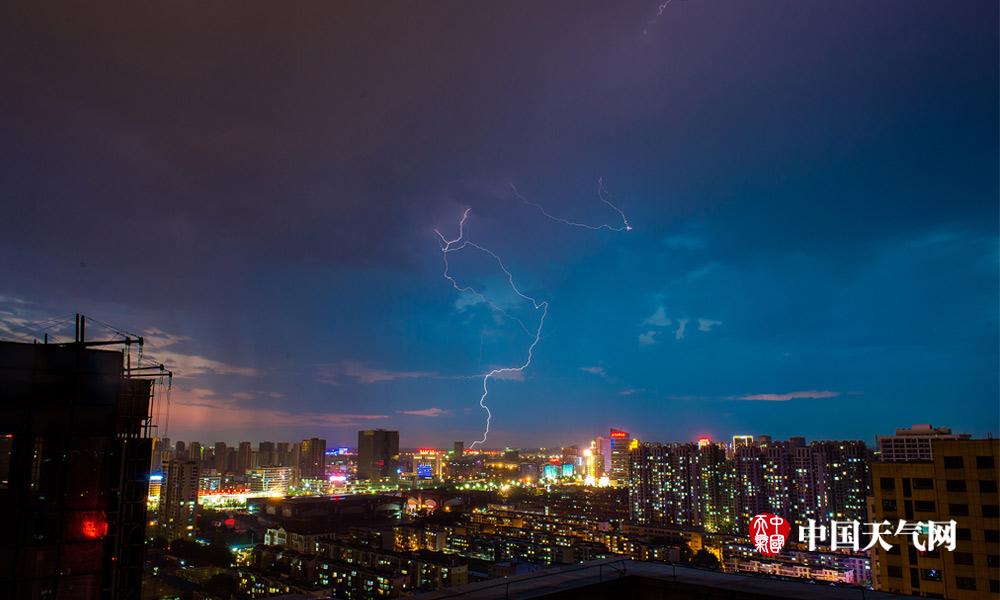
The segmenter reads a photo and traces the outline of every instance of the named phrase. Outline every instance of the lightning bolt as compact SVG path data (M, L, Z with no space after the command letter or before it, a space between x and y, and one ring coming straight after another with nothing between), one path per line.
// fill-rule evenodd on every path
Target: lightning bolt
M666 8L673 0L666 0L658 5L658 9L656 15L652 19L647 22L647 29L643 29L643 35L646 35L648 31L648 26L652 25L656 25L659 19L663 14Z
M466 232L466 225L472 208L465 208L458 225L458 236L452 239L447 238L437 229L433 229L439 240L444 268L443 277L450 282L457 292L471 294L487 304L494 310L517 323L531 338L523 364L492 369L482 375L482 393L479 400L479 405L486 413L485 428L481 439L471 442L470 449L485 442L490 431L492 413L487 403L490 380L511 373L522 373L531 365L535 350L540 341L544 325L549 309L549 301L541 301L524 293L517 285L511 272L495 252L469 239ZM509 287L518 297L530 303L535 311L540 313L537 326L533 331L521 320L511 315L500 306L488 300L485 295L471 286L461 284L450 272L449 254L467 249L472 248L492 258L506 278ZM575 222L552 215L540 204L528 200L521 195L513 184L510 184L516 196L524 202L536 208L545 216L551 220L572 226L595 230L606 230L618 232L633 230L622 210L611 202L602 180L598 178L598 195L601 200L619 214L622 220L622 226L615 226L604 224L596 226Z
M618 213L622 220L622 226L613 226L608 224L604 224L596 226L576 222L552 215L541 205L535 202L529 200L522 196L514 184L510 184L515 196L523 202L538 209L543 215L551 220L568 225L593 230L601 230L603 229L616 232L631 231L632 228L626 216L621 209L611 202L609 198L610 196L604 186L603 182L603 178L598 178L598 196L601 201Z

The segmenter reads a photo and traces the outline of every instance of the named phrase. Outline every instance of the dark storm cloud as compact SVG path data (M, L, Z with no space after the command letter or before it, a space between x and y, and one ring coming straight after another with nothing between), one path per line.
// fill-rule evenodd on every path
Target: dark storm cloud
M567 436L605 427L603 401L620 402L622 424L647 423L655 436L684 435L703 427L697 412L665 401L671 396L779 396L799 390L835 391L850 407L883 406L879 430L938 417L932 397L954 392L969 404L958 426L972 427L995 413L997 210L997 6L991 2L712 3L673 1L650 26L658 4L595 2L495 3L164 3L153 5L8 5L0 9L0 197L4 214L0 251L0 294L28 303L14 318L87 310L124 326L154 328L186 340L165 347L183 364L227 366L187 386L191 403L214 398L233 416L241 405L265 416L280 393L285 431L300 431L301 416L328 412L339 436L365 419L410 427L427 442L472 434L480 426L474 381L456 378L523 351L520 340L480 313L462 306L440 274L434 227L454 228L461 207L473 206L470 227L477 239L501 251L525 286L554 303L537 371L497 389L502 408L535 412L521 432L498 419L500 435L538 439L543 424L566 417ZM611 218L594 194L600 175L637 228L625 237L561 228L519 205L508 184L557 214L592 223ZM759 409L780 428L819 420L832 405L814 397L763 408L742 401L718 427L764 426ZM488 265L469 261L465 275L487 286L494 282ZM336 365L343 383L332 387L317 376L316 365ZM825 431L870 435L844 417ZM661 305L670 325L643 324ZM906 377L915 368L926 375L923 392ZM253 419L241 417L239 429L257 435ZM200 411L197 421L208 436L210 415ZM580 370L600 364L605 379ZM846 393L865 386L864 402Z

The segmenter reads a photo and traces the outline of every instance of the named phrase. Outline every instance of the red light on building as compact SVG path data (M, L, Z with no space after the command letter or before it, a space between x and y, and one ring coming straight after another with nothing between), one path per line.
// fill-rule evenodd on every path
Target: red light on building
M230 517L226 519L225 518L224 523L227 528L234 528L236 523L234 517Z
M89 512L82 515L80 521L80 533L85 539L92 540L104 539L108 532L108 524L106 516L103 512Z
M627 432L615 430L611 430L610 437L616 439L620 439L627 438L629 434Z

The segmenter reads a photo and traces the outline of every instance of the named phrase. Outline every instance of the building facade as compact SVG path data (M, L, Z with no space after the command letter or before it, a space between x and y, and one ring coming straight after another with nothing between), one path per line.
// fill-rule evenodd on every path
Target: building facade
M872 550L872 570L876 589L908 595L945 597L959 600L990 597L1000 594L1000 497L998 491L1000 456L1000 440L941 440L932 440L932 460L920 462L877 462L872 465L873 495L870 521L897 524L900 520L944 523L952 520L956 522L954 551L941 548L922 552L912 544L907 536L891 539L892 547L888 550L877 544Z

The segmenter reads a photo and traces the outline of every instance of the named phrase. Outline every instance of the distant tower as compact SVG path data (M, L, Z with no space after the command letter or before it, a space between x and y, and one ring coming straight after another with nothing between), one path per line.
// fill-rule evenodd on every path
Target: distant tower
M325 462L326 440L317 438L309 438L311 439L301 441L299 462L300 478L305 479L325 479Z
M458 458L462 457L464 454L464 442L460 441L455 441L453 448L453 457Z
M398 475L397 471L399 460L399 431L378 430L366 430L358 432L358 479L374 480L385 479L395 479Z
M631 435L627 432L611 428L610 433L611 479L619 483L617 485L626 485L629 478L629 446L631 442Z
M241 476L246 474L252 467L252 447L250 441L244 441L239 443L239 447L237 457L236 474Z
M191 442L189 445L188 454L188 458L196 462L200 467L202 458L202 448L200 442Z
M226 462L227 458L227 446L225 442L216 442L214 446L214 453L215 469L220 475L225 473L227 470L227 466Z
M256 465L258 467L269 467L275 465L275 443L268 441L263 441L258 444L258 449Z

